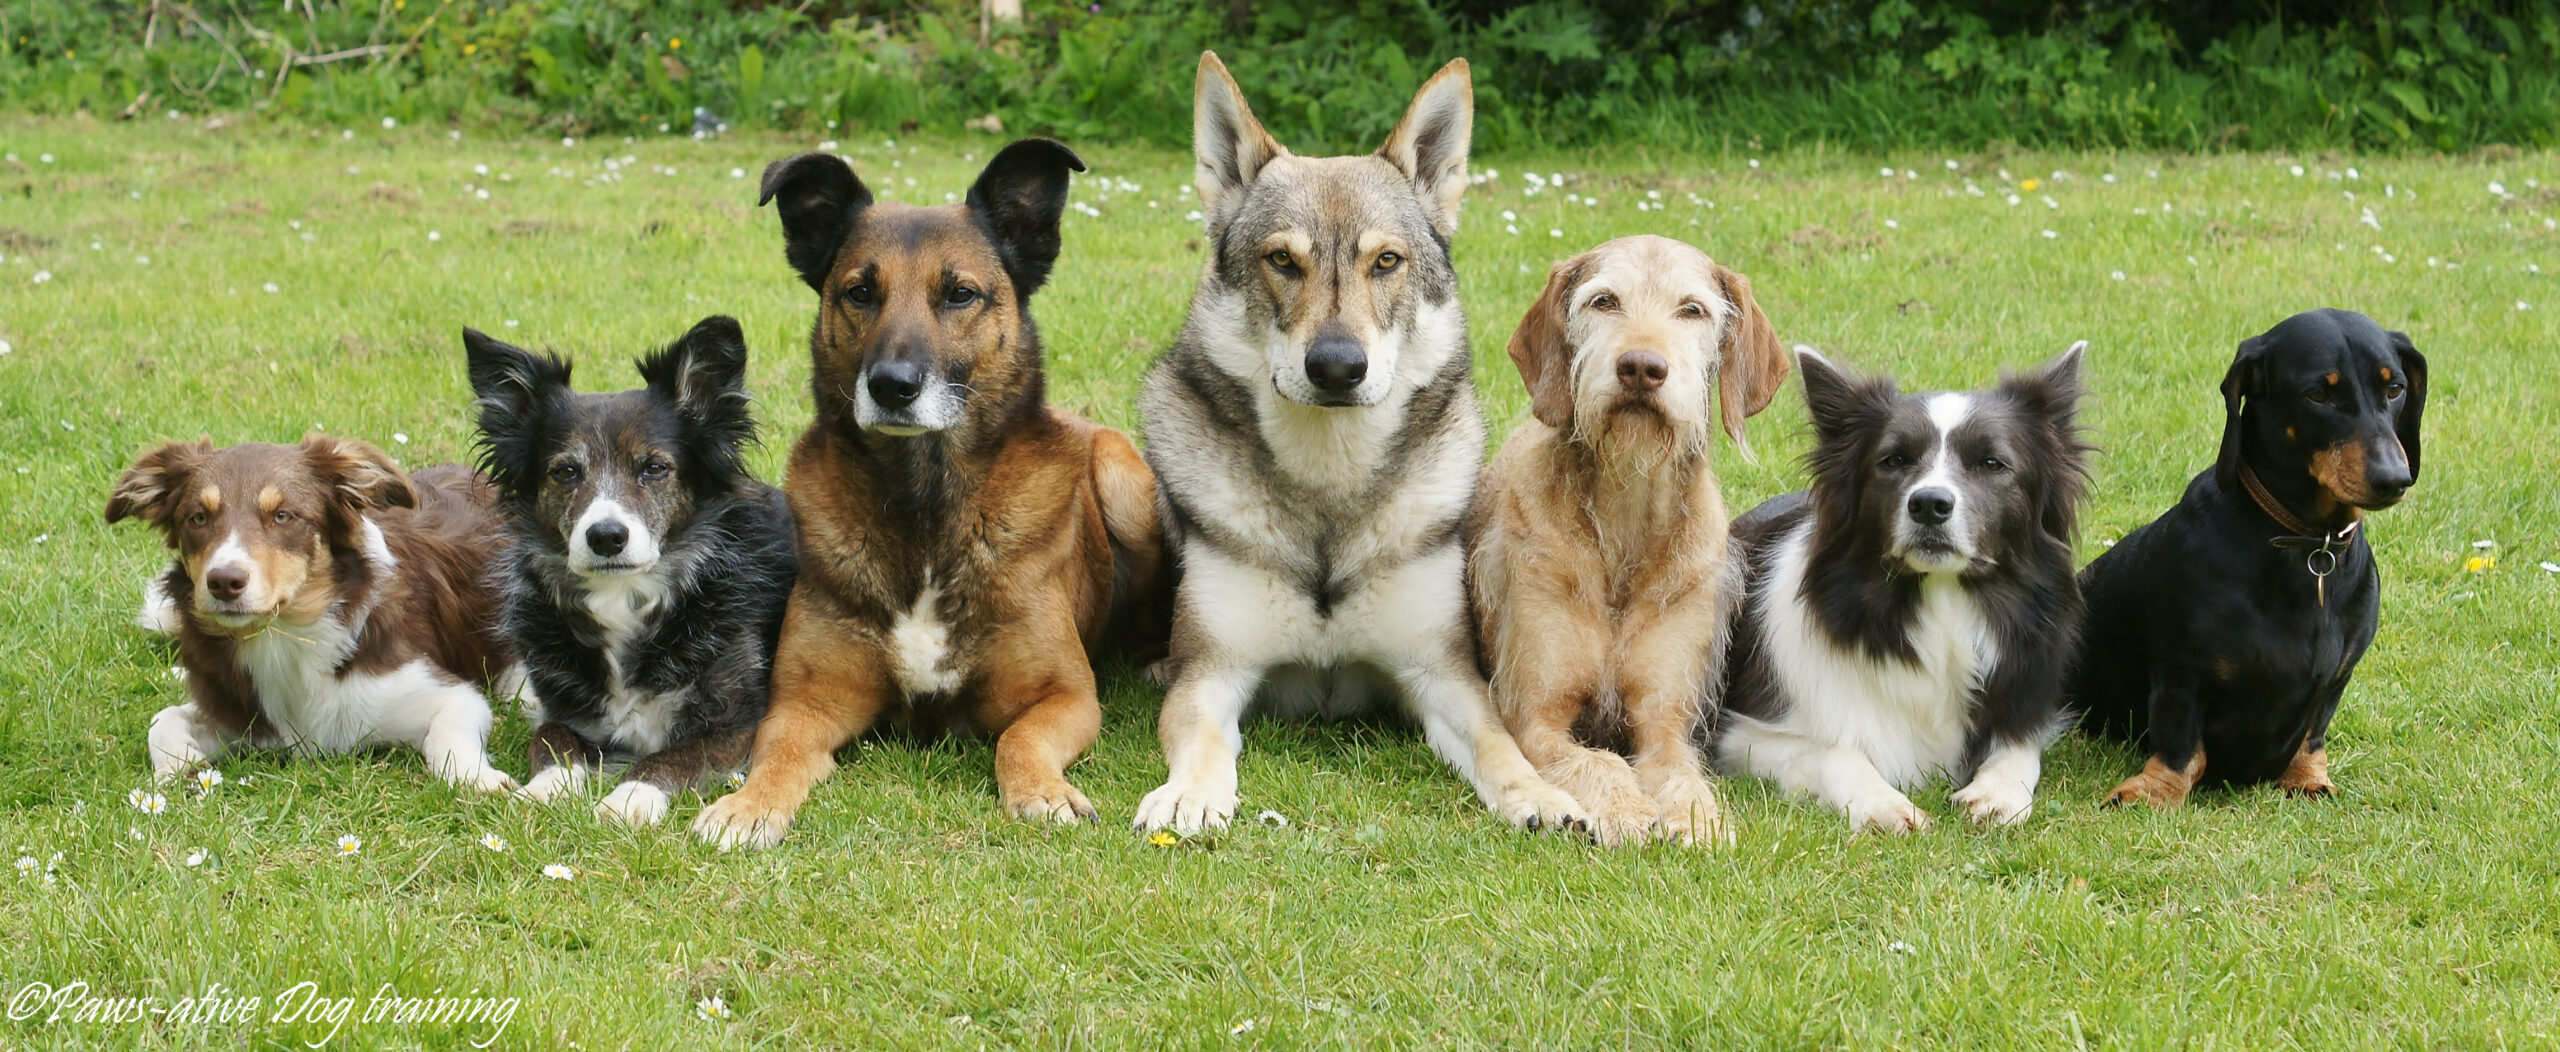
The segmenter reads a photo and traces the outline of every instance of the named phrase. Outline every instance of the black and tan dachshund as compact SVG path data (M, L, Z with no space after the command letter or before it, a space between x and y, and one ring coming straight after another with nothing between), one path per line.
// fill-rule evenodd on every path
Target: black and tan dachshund
M2427 363L2405 334L2385 330L2363 314L2327 308L2296 315L2241 345L2221 385L2227 414L2218 462L2192 480L2178 504L2092 562L2080 575L2088 613L2073 699L2090 731L2148 744L2145 768L2113 789L2106 802L2176 806L2199 784L2246 786L2274 780L2292 793L2322 797L2336 791L2327 774L2326 732L2356 665L2377 632L2380 579L2363 527L2363 513L2396 504L2418 477Z

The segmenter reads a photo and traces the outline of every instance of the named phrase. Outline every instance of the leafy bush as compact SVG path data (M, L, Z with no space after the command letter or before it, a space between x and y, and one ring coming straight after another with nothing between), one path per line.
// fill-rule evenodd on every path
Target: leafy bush
M2493 142L2551 146L2560 136L2560 10L2541 2L2234 4L2206 2L1924 3L1919 0L1327 0L1298 4L1034 1L1025 20L983 43L976 5L968 0L812 0L794 5L762 0L287 0L279 6L115 0L0 0L0 93L10 106L41 112L265 111L315 120L471 121L568 134L690 129L698 105L736 125L887 130L1000 114L1009 130L1180 143L1187 139L1191 68L1198 50L1220 49L1274 133L1305 148L1363 146L1381 139L1419 78L1451 54L1474 62L1483 145L1646 143L1698 145L1824 141L1864 147L2002 142L2079 147L2458 149Z

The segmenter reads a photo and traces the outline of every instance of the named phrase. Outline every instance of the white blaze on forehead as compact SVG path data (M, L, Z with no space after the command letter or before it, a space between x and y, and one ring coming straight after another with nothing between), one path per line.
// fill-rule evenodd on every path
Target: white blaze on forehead
M1939 431L1926 474L1913 486L1912 491L1933 486L1946 489L1954 494L1961 474L1952 434L1968 420L1974 409L1973 396L1963 393L1942 393L1928 397L1926 404L1927 415Z
M225 537L208 559L206 565L206 571L235 568L249 571L253 585L257 566L236 532Z

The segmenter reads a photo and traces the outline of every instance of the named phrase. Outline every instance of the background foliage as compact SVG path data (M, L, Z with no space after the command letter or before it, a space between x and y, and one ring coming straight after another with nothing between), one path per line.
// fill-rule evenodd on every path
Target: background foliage
M1381 137L1420 77L1453 54L1475 64L1483 149L1637 141L1668 147L1984 145L2198 150L2292 148L2464 150L2492 142L2545 147L2560 141L2560 8L2539 0L2240 2L1829 0L1318 0L1306 3L1031 0L1026 21L984 42L973 0L193 0L0 0L0 92L11 109L127 115L257 110L321 121L490 122L558 135L688 133L699 105L737 126L887 132L919 126L953 132L966 119L998 114L1008 132L1184 143L1191 70L1198 50L1221 50L1277 135L1304 148L1365 145Z

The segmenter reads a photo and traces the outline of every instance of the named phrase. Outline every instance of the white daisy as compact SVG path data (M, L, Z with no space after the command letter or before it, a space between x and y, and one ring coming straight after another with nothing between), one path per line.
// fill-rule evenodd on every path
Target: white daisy
M543 866L541 872L542 876L548 879L562 881L574 880L575 872L571 867L563 864L554 863Z
M723 998L715 995L697 1000L695 1007L697 1017L706 1021L725 1021L732 1017L731 1010Z
M361 853L363 842L359 836L348 834L337 839L336 844L339 856L351 856Z
M478 842L484 849L495 852L504 852L508 850L509 846L506 840L494 833L485 834Z
M209 856L207 851L202 848L195 848L184 858L184 865L189 868L199 867L207 861Z

